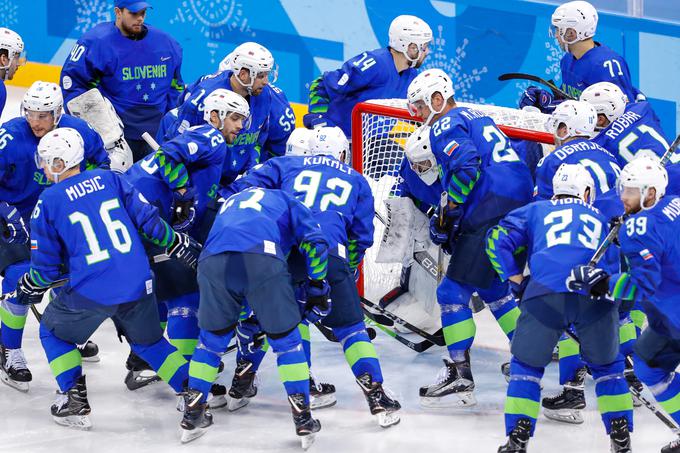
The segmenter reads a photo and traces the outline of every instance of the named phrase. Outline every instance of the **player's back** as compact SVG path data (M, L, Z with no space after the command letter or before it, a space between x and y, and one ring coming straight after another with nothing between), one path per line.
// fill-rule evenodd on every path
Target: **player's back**
M78 174L48 188L41 195L33 217L44 217L37 230L32 232L32 248L49 249L51 241L59 241L68 258L69 288L87 300L101 304L111 305L134 301L150 293L152 289L152 279L143 243L136 226L126 208L121 187L124 183L117 174L104 170L92 170Z
M669 145L663 132L658 118L647 101L627 103L624 113L600 132L592 140L613 154L617 159L620 165L624 166L635 158L639 152L650 153L662 157Z
M268 85L264 88L271 92L271 107L268 120L269 125L264 143L264 153L261 154L260 163L270 158L284 155L286 148L287 139L295 128L295 115L285 94L281 89L273 85Z
M595 182L596 196L598 197L616 187L616 182L621 170L615 157L609 152L591 140L583 138L577 138L557 148L539 162L536 172L536 186L534 192L534 198L544 200L549 199L553 196L552 179L562 163L573 164L580 164L586 167Z
M577 198L570 197L553 200L542 200L534 202L518 211L526 211L517 217L523 217L526 223L529 253L529 265L531 279L524 296L528 298L544 294L569 292L565 282L574 266L588 262L608 232L607 221L599 210ZM610 271L616 271L616 254L613 249L599 265ZM508 216L507 221L512 222L513 212Z
M314 228L310 211L290 195L281 190L257 188L250 188L229 197L222 205L216 217L201 254L201 259L223 252L240 252L272 255L284 260L293 245L300 242L300 238L305 232Z
M454 163L446 165L450 171L440 171L444 188L455 175L457 165L456 160L480 159L480 176L469 194L464 206L463 230L473 230L496 220L508 212L527 203L531 197L532 177L528 168L511 146L509 139L500 131L492 119L482 112L465 107L457 107L452 109L444 116L434 123L431 129L431 141L438 144L433 146L438 162L446 162L452 158Z

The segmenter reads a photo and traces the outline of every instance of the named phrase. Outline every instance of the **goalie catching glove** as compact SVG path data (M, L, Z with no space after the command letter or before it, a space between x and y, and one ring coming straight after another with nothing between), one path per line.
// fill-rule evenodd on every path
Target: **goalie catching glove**
M331 311L330 287L326 280L315 280L309 279L302 285L298 300L300 307L302 316L311 323L317 323L327 316Z
M16 289L16 300L18 304L25 305L31 305L41 303L43 296L49 289L49 287L40 286L34 282L29 273L25 273L18 281Z
M572 291L577 292L584 292L594 298L600 298L608 293L609 281L609 276L604 270L586 265L579 265L573 268L566 282L567 287Z
M166 249L166 253L170 258L178 260L194 270L196 270L199 256L201 252L202 248L201 244L196 241L190 236L187 234L179 232L174 232L175 236L172 244Z
M198 202L195 189L192 187L185 187L173 191L173 200L171 210L171 221L173 229L180 232L185 232L190 229L194 221L196 213L196 207Z

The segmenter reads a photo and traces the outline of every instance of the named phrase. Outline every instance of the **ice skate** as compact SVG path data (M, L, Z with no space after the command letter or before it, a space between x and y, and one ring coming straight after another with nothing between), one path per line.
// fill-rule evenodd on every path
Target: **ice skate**
M232 385L228 392L227 401L227 407L229 411L235 411L245 406L249 403L250 398L254 397L257 393L257 387L255 382L256 376L256 372L252 370L253 364L245 360L241 360L237 364L232 381Z
M296 433L300 438L303 450L307 450L314 442L316 433L320 431L321 425L319 421L313 418L312 418L310 406L304 402L304 394L300 393L297 394L289 395L288 399L291 406Z
M439 371L435 383L428 386L421 387L419 392L421 405L428 408L465 407L474 406L477 402L473 393L475 386L473 377L471 372L469 359L462 362L453 362L446 358L444 360L444 367Z
M55 422L60 425L88 431L92 425L89 416L91 409L87 397L87 392L85 375L79 377L74 386L66 392L62 393L58 391L57 397L51 407L51 413Z
M517 421L517 423L509 435L507 443L499 448L496 452L500 453L526 453L531 431L531 420L527 418L522 418Z
M580 424L584 421L581 412L586 406L584 391L584 382L587 368L583 367L577 370L575 380L565 384L560 394L552 397L546 397L542 399L542 403L544 415L549 419L561 422L573 424Z
M310 372L310 406L313 410L325 408L333 406L338 402L335 395L335 388L332 384L317 382L314 375Z
M373 381L370 373L364 373L355 379L364 393L369 406L370 412L376 417L380 426L386 428L397 424L401 421L397 413L401 408L400 403L395 399L391 397L381 383Z
M15 349L7 349L3 346L0 346L0 380L7 385L22 392L29 392L29 383L32 379L32 374L28 368L25 357L21 348Z
M212 414L209 412L207 403L200 403L202 393L193 389L189 389L183 394L184 404L184 413L180 425L182 429L181 440L182 443L187 443L203 435L206 431L213 423Z

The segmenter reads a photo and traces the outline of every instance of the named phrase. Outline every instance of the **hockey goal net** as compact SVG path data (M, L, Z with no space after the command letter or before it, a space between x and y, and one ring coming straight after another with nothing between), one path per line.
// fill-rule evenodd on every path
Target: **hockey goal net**
M404 146L411 133L422 124L421 118L410 116L405 99L384 99L360 103L355 106L352 116L352 164L355 169L363 174L368 181L374 196L376 209L374 245L365 254L362 271L358 284L360 292L369 300L377 302L388 292L399 285L402 268L400 263L376 263L376 257L384 230L382 219L387 219L385 201L389 197L394 196L393 189L398 181L398 171L404 156ZM552 135L546 132L545 125L548 116L537 112L528 112L516 109L485 105L458 103L458 105L477 109L492 117L501 130L510 138L533 141L548 145L553 143Z

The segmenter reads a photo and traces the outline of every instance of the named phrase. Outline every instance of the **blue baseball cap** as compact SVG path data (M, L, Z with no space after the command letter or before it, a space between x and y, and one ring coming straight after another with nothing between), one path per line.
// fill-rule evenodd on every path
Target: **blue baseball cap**
M126 0L115 0L115 7L120 8L125 8L132 12L132 13L136 13L144 9L151 8L153 7L149 3L144 1Z

